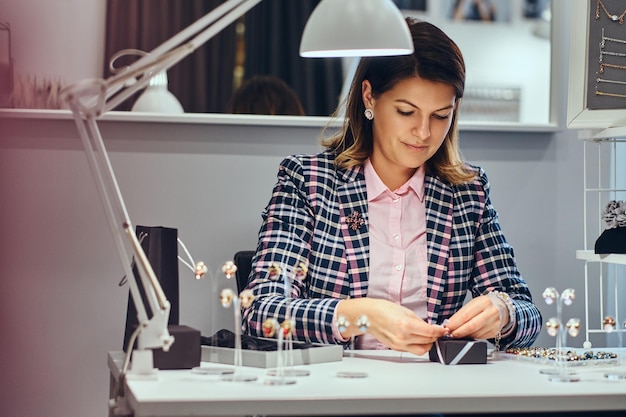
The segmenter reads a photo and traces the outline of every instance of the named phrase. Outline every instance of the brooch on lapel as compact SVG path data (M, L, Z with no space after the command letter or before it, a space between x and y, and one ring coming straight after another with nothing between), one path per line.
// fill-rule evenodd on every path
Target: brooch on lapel
M353 211L350 215L346 217L346 220L345 220L348 225L348 227L354 231L356 231L362 227L365 223L365 222L361 214L357 211Z

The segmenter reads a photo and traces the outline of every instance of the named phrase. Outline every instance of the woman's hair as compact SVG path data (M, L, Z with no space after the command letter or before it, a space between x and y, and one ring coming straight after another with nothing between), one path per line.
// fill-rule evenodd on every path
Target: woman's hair
M268 75L256 75L245 81L234 93L227 106L228 113L241 114L280 115L305 115L301 102L296 93L289 85L279 78Z
M457 45L442 31L434 25L412 18L406 18L413 39L414 53L410 55L400 56L370 57L362 58L357 68L347 97L345 120L342 131L338 134L322 140L324 146L337 154L335 164L345 168L361 164L370 156L373 149L373 135L372 122L363 117L365 108L362 98L362 80L369 80L372 87L372 95L376 98L393 88L399 81L414 77L419 77L426 80L443 83L453 87L457 100L457 107L453 113L451 126L440 148L425 164L426 172L454 184L467 182L474 178L475 174L463 161L459 150L457 124L459 103L464 94L465 74L465 66L462 54Z

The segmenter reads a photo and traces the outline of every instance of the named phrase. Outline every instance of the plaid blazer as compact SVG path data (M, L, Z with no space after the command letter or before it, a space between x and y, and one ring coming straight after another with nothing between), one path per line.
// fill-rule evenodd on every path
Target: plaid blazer
M263 336L263 322L270 317L282 323L289 314L295 324L294 335L296 340L319 343L338 343L333 337L332 322L335 307L341 299L367 296L369 264L368 206L365 179L362 166L345 169L335 167L333 153L326 151L316 155L296 155L285 158L281 163L271 198L262 215L263 220L248 285L255 295L254 304L243 312L243 331L255 336ZM427 306L429 322L438 324L461 308L468 291L477 296L492 290L498 290L509 294L516 308L517 329L501 341L501 346L531 346L541 330L541 316L531 297L528 287L517 269L512 248L506 241L489 198L489 182L483 170L477 167L478 175L472 183L452 186L427 174L425 180L425 198L428 263ZM299 264L307 267L306 276L298 272Z

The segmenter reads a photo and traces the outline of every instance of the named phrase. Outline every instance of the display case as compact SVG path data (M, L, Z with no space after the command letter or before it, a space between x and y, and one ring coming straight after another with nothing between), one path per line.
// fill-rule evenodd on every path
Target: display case
M584 247L576 252L576 258L584 261L585 313L585 338L584 347L588 348L595 344L608 343L606 336L611 332L617 335L617 343L623 346L626 301L620 296L626 292L626 253L596 253L596 244L599 238L607 228L607 222L602 218L610 201L626 201L626 176L622 173L626 168L624 157L626 153L626 128L611 128L596 133L584 132L580 134L584 149L583 157L584 161L584 194L583 198L584 208L583 214L584 228L583 235Z

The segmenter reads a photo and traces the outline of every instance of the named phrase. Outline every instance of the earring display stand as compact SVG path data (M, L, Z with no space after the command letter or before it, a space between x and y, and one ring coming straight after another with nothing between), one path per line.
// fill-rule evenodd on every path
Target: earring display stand
M217 294L217 290L218 286L217 279L221 271L217 270L212 274L208 273L208 267L202 262L195 263L189 252L181 241L180 243L191 262L191 265L185 263L179 256L179 260L187 265L194 273L197 280L208 278L210 281L209 285L211 294ZM199 366L192 369L192 373L202 375L231 375L235 371L233 367L229 367L210 365L212 366ZM208 357L204 356L201 360L214 364L220 363L217 352L214 350L210 350ZM211 314L210 324L211 328L215 328L215 320L216 314ZM212 347L216 347L215 341ZM190 266L195 264L195 267Z
M362 371L342 371L337 373L337 377L342 378L346 378L350 379L357 378L366 378L370 375L366 372ZM366 316L362 315L357 318L356 325L364 334L369 326L369 322ZM337 326L342 333L352 324L344 317L340 315L337 319ZM350 340L350 350L348 355L352 359L355 355L355 337L351 335Z
M555 367L540 370L540 373L549 375L549 380L553 382L564 382L568 383L580 381L580 376L574 371L567 366L567 352L564 351L566 344L567 332L569 331L572 336L577 336L580 325L578 319L573 319L568 322L567 326L562 323L562 309L563 305L571 305L575 297L574 289L569 288L563 291L560 295L553 287L548 287L543 293L543 298L547 304L556 303L557 314L556 318L550 318L546 324L549 334L556 337L556 346L554 355ZM573 325L578 322L578 326Z
M609 380L617 380L626 381L626 361L624 360L623 343L623 334L626 328L626 319L620 325L618 320L617 325L616 331L618 335L619 345L619 350L618 369L613 369L609 371L605 372L604 376Z
M286 317L283 323L285 342L285 367L283 370L284 376L289 377L302 377L310 375L310 371L306 369L295 368L294 361L293 336L293 331L295 331L295 323L291 317L289 306L287 308ZM284 291L287 302L291 297L291 280L286 268L283 268L284 273L282 275L284 286ZM304 279L306 274L306 269L302 264L297 267L295 272L293 275L295 280L297 278ZM276 376L276 370L268 370L268 376ZM285 326L291 325L291 329L285 329Z
M235 337L234 360L234 372L229 375L224 375L220 380L231 382L250 382L258 380L257 376L245 373L244 370L242 356L241 331L241 305L248 306L252 303L252 297L251 293L244 291L238 296L230 289L223 289L220 295L222 306L226 308L232 306L234 314L234 331ZM229 271L223 270L228 278Z

